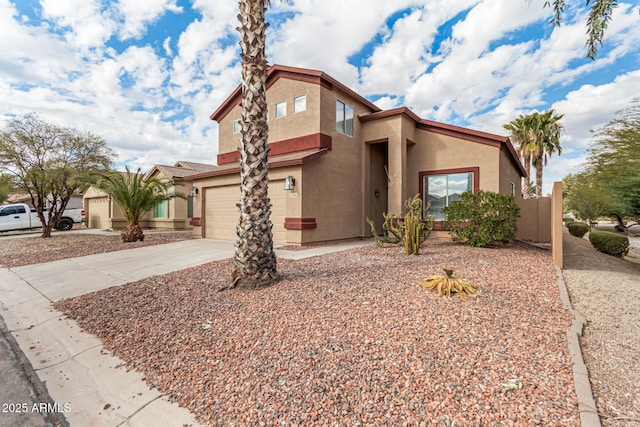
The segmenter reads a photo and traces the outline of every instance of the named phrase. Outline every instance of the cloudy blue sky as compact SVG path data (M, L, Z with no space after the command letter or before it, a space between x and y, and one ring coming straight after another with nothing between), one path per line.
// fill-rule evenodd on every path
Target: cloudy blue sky
M543 7L544 0L292 0L274 3L269 12L268 51L270 62L323 70L385 109L405 105L424 118L505 135L502 125L522 114L554 108L564 115L563 155L552 159L545 173L545 191L549 191L551 182L579 169L592 138L589 131L608 122L640 94L640 9L636 2L621 2L607 31L605 42L595 62L585 59L585 1L570 2L562 27L550 27L551 10ZM36 111L45 121L91 131L103 137L118 155L117 164L146 169L157 163L172 164L178 159L214 163L217 152L217 125L208 118L240 81L236 0L0 0L0 128L9 117Z

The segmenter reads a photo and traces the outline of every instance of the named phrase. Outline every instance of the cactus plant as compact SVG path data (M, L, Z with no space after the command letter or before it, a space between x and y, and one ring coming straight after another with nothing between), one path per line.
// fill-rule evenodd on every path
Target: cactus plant
M419 254L419 250L423 243L429 236L433 228L434 217L428 214L426 221L423 220L422 213L422 201L418 195L405 201L405 207L407 212L403 217L398 215L383 213L384 222L382 227L387 236L378 236L376 230L374 221L368 218L365 218L369 224L377 246L379 247L386 243L401 244L408 255L415 254ZM430 204L428 204L427 211L429 210Z

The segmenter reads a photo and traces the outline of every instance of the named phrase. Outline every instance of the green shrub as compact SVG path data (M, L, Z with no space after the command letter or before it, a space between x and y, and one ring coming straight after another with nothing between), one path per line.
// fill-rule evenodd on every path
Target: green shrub
M620 257L628 253L629 243L627 236L611 232L603 231L592 231L589 236L589 239L594 248L603 253L618 257Z
M590 229L590 227L586 224L579 222L573 222L566 225L570 234L577 237L582 238Z
M569 217L564 217L566 218L563 218L564 223L567 225L570 223L576 222L575 221L574 219Z
M511 195L504 195L488 191L481 190L476 193L464 192L459 200L453 202L442 210L445 217L444 227L450 231L454 241L467 242L470 246L485 247L496 241L507 242L515 239L517 228L517 220L520 214L520 209Z

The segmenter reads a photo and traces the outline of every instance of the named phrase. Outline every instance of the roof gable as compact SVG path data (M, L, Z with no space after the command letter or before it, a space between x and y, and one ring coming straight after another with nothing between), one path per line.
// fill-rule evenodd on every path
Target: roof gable
M194 162L182 161L178 161L173 166L157 164L153 166L151 170L145 175L145 180L162 173L172 179L180 179L188 176L210 171L216 169L215 165Z
M400 107L398 108L375 112L370 114L359 116L359 120L364 123L402 114L412 119L415 123L417 128L427 131L479 143L493 146L507 151L516 167L522 176L526 176L525 170L509 138L508 137L448 124L429 120L423 119L418 116L407 107Z
M381 111L381 109L374 104L345 85L336 80L322 71L280 65L275 65L269 67L266 86L267 90L276 82L282 78L316 84L331 90L337 88L351 96L373 111ZM241 85L238 85L235 89L210 117L213 120L219 122L225 118L235 106L240 105L241 101Z

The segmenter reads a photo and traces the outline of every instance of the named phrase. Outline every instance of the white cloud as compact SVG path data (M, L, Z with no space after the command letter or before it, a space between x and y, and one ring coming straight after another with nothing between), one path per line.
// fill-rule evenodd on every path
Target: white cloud
M278 31L273 32L274 41L269 43L268 50L271 62L323 70L347 85L354 87L358 81L358 68L348 63L348 58L356 53L377 34L387 17L394 12L403 9L416 2L406 0L386 1L377 1L373 8L371 0L296 0L287 10L294 12L295 16L287 20Z
M288 2L273 2L269 15L274 25L268 29L270 62L323 70L362 94L375 96L374 102L384 109L407 105L424 117L503 134L502 125L522 113L551 108L566 114L565 154L550 161L547 181L579 163L590 140L588 129L608 122L640 85L638 55L640 28L635 4L620 3L606 34L605 45L596 61L586 61L584 16L575 17L576 10L584 12L584 4L571 5L561 28L544 27L552 11L542 7L543 0L461 0L454 2L447 0L292 0ZM195 0L190 4L173 0L116 0L42 0L33 20L19 15L14 2L0 0L0 107L5 115L38 111L45 120L90 130L103 136L119 153L120 161L147 168L156 163L172 163L180 159L214 162L217 143L217 125L208 118L240 81L236 1ZM178 14L193 14L194 20L181 32L160 32L159 40L151 41L153 24ZM613 76L564 94L575 82L602 75ZM465 17L451 28L451 37L438 45L433 45L442 32L460 13ZM539 28L543 25L539 35L523 34L523 29ZM390 16L403 15L389 28ZM363 48L371 54L367 59L360 56Z
M173 51L171 47L171 37L167 37L163 42L163 48L165 52L166 56L171 57L173 56Z
M116 24L111 15L110 11L99 2L95 0L41 0L42 11L43 17L49 19L57 25L62 31L67 42L79 48L84 48L99 47L110 38L116 28Z
M114 6L117 11L118 15L122 17L122 21L119 29L120 37L123 39L140 37L145 31L147 25L155 21L166 12L180 13L184 10L176 4L176 0L147 0L143 1L137 0L118 0Z

